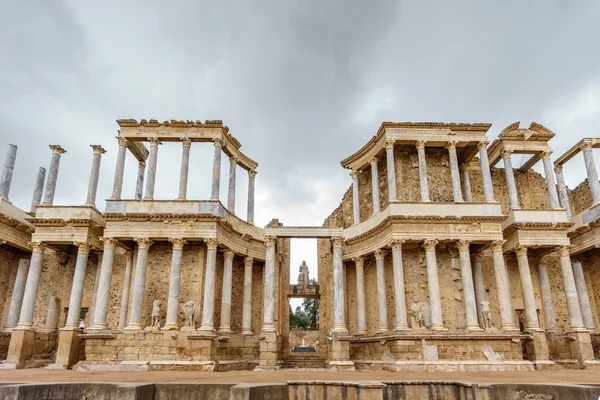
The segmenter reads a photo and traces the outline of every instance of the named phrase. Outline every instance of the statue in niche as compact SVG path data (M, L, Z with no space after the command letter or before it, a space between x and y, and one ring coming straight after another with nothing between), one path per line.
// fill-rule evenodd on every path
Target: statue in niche
M150 327L160 329L160 310L162 302L160 300L156 299L153 302L152 311L152 315L151 313L152 319L152 326Z
M196 311L196 303L193 301L187 301L183 306L183 310L185 317L184 327L190 327L195 328L194 323L194 318Z
M305 261L304 260L299 268L300 275L299 273L298 278L297 284L302 286L309 285L309 271L308 266L307 266Z
M413 319L413 328L417 329L421 328L425 328L425 311L423 305L416 296L413 298L413 302L411 306L411 310Z
M491 324L491 312L489 304L489 302L485 300L484 300L480 302L481 308L481 314L483 323L483 327L484 329L488 329L492 327Z

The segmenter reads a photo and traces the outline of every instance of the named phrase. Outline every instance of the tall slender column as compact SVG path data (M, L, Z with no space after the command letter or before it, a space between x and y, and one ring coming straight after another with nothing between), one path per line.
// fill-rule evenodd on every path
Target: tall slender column
M378 158L374 157L370 162L371 167L372 183L372 192L373 210L373 214L379 213L380 209L379 189L378 166Z
M35 214L37 207L41 204L44 187L44 182L46 173L46 169L42 167L39 167L38 172L36 177L36 181L32 198L31 208L30 210L31 214Z
M426 140L419 140L416 142L416 146L418 153L418 162L420 182L421 201L430 201L428 186L427 166L426 161L425 148Z
M590 300L588 293L583 270L582 264L580 260L575 260L572 264L573 272L582 316L585 327L589 330L595 330L595 327Z
M185 136L182 140L182 156L180 172L180 179L178 200L185 200L187 196L188 170L189 172L189 159L191 143L190 139Z
M233 157L230 157L229 181L228 188L228 210L233 213L235 213L235 198L236 180L236 176L237 158Z
M148 138L150 145L150 149L148 163L148 167L144 200L153 200L156 176L157 161L158 151L158 147L161 143L160 139L154 138Z
M406 241L402 240L393 240L390 244L392 251L393 274L394 280L395 317L394 331L410 330L407 321L407 314L405 292L405 286L402 255L402 244Z
M231 307L232 285L232 265L235 252L227 249L224 253L224 262L223 277L222 290L221 313L221 319L219 329L219 333L232 333L231 326Z
M461 166L462 178L462 182L464 194L464 200L467 202L472 202L472 191L470 182L470 178L468 168L468 164L464 164Z
M48 178L44 195L44 200L42 205L53 205L53 203L56 187L58 174L61 155L67 152L61 146L57 145L49 145L50 149L52 150L52 154L50 166L48 173Z
M486 202L494 202L493 184L492 182L490 169L487 151L488 142L480 142L477 147L479 151L481 170L483 181L483 185L485 198Z
M17 326L17 329L23 329L28 330L33 329L33 321L36 299L42 270L43 256L45 245L40 242L32 242L32 248L33 248L28 275L25 286L24 295Z
M558 195L553 172L551 157L552 151L543 151L542 154L542 159L546 181L550 203L551 209L560 209L560 207Z
M87 268L88 257L90 248L90 244L83 242L75 242L74 245L78 247L78 251L72 285L67 318L65 328L73 329L78 328L81 314L81 306L83 294L85 277Z
M435 248L438 242L439 241L429 239L423 241L423 248L425 249L426 257L427 273L429 296L431 311L431 330L446 330L443 324L440 289L439 284L437 261Z
M592 151L593 143L590 141L585 140L580 146L583 153L587 175L592 197L593 204L600 202L600 183L598 179L598 175L594 158Z
M142 200L145 170L146 163L144 161L140 161L139 163L138 161L138 171L137 175L135 193L135 197L134 195L135 200Z
M129 140L123 137L117 137L119 146L113 184L113 192L110 200L119 200L121 197L123 182L124 169L125 165L126 155L126 151L129 144Z
M27 276L30 260L28 259L20 259L19 261L15 283L13 289L8 317L7 318L5 326L6 329L12 329L17 325L19 318L23 300Z
M563 279L564 291L566 298L569 317L570 328L576 331L585 329L581 311L578 293L570 257L569 246L559 246L557 249Z
M353 182L353 224L357 224L360 223L359 188L358 175L358 171L352 170L350 174L352 178Z
M168 330L178 330L179 314L180 287L181 277L182 255L184 245L187 241L182 238L170 238L169 242L173 243L171 266L170 274L168 299L166 321L163 329Z
M343 266L342 249L343 241L343 237L332 237L333 251L333 271L334 293L334 322L333 331L347 332L345 320L345 293L344 289Z
M511 158L512 152L511 150L502 150L501 155L503 159L505 175L506 179L509 198L510 208L513 209L520 209L518 198L518 195Z
M485 326L483 320L481 302L486 300L486 293L481 262L482 256L481 252L473 255L472 269L473 281L475 292L475 296L477 315L479 326Z
M466 330L471 331L477 331L482 330L478 322L476 300L473 281L471 261L470 260L469 241L461 239L457 241L457 247L459 251L461 273L461 277L463 285L463 291L466 320Z
M263 297L264 301L263 306L263 326L261 331L266 332L275 332L274 319L275 285L275 247L277 238L274 236L265 236L266 256L264 271L264 291Z
M501 327L504 331L517 331L518 329L515 324L514 317L514 309L508 273L505 262L503 252L503 248L504 240L491 242L494 269L500 313Z
M94 324L95 310L97 299L100 276L102 263L103 253L99 252L97 255L97 266L94 284L93 296L92 297L92 303L89 312L89 324L90 328Z
M206 265L204 274L205 276L203 310L200 330L210 334L214 333L214 300L216 268L216 257L218 244L218 240L215 238L209 238L205 240L207 248Z
M563 173L563 169L562 165L556 165L554 169L556 174L559 197L561 207L565 209L567 214L567 218L572 218L572 214L566 185Z
M453 194L454 202L463 202L463 199L461 189L460 175L457 154L456 149L457 141L449 141L446 147L449 153L449 161L451 174L451 178L453 190Z
M17 146L9 143L9 149L6 158L2 175L0 179L0 197L8 201L9 199L9 195L16 158L17 150Z
M397 200L396 172L395 171L394 145L396 143L392 140L388 140L385 144L386 151L387 173L389 200L390 202Z
M100 239L103 241L104 245L101 270L98 283L98 287L96 299L94 306L93 324L91 329L107 329L107 318L109 297L110 293L113 268L114 252L117 241L115 238L105 237Z
M557 325L555 312L552 299L550 280L546 263L541 261L538 264L538 276L542 300L543 305L545 328L548 331L555 331L558 329Z
M153 242L150 238L133 238L137 243L138 247L136 265L134 279L131 305L129 323L125 329L130 330L138 330L143 328L142 319L142 315L145 291L147 270L148 251Z
M535 301L533 286L527 253L527 248L523 246L519 246L515 248L518 265L521 284L522 294L525 311L526 321L526 329L529 331L533 331L540 330L539 322L537 314L537 309Z
M247 215L247 222L254 225L254 198L255 188L254 190L256 171L254 170L248 170L248 177L249 178L248 185L248 192Z
M224 142L220 139L216 138L213 139L214 145L213 173L212 177L212 181L211 200L219 200L220 181L221 159L221 150Z
M131 281L132 272L133 266L133 257L131 252L126 252L126 266L125 270L121 300L118 328L121 329L125 327L127 323L127 315L129 300Z
M356 271L357 299L357 330L356 335L363 335L367 333L367 331L365 301L364 278L364 258L360 256L353 259L355 263Z
M242 332L240 332L244 335L252 335L251 324L252 316L251 312L252 306L252 281L253 257L244 257L244 280L243 299Z
M378 328L377 333L386 333L388 330L387 303L384 263L385 251L381 249L375 250L377 285L378 320Z
M85 206L91 206L95 207L96 196L100 171L101 155L107 151L99 145L91 145L93 152L93 162L90 177L86 202Z

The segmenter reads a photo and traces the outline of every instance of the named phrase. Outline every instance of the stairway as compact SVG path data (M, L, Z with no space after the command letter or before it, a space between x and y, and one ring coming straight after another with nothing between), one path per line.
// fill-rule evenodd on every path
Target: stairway
M325 359L322 358L318 355L313 353L311 354L291 354L281 360L283 361L282 368L287 369L326 369Z

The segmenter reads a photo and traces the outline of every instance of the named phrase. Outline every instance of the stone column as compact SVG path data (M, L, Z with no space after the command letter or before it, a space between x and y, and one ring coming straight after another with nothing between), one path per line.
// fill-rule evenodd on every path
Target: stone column
M572 264L573 271L577 292L578 294L580 307L583 320L586 329L594 331L595 327L590 300L588 293L583 270L582 264L580 260L575 260Z
M45 245L40 242L32 242L32 253L29 270L25 286L23 299L18 322L17 329L32 330L35 305L42 270L43 256Z
M373 214L380 212L379 186L378 169L378 158L375 157L370 161L372 178L372 194L373 210Z
M378 319L378 329L375 333L384 333L388 332L387 302L385 279L384 261L385 251L381 249L375 251L376 266L377 288Z
M107 151L99 145L91 145L93 152L93 162L90 177L88 188L87 198L85 206L91 206L95 207L96 196L98 184L100 169L101 155Z
M525 314L527 322L526 327L527 331L539 331L540 329L535 300L534 291L528 259L527 252L527 248L523 246L519 246L515 248L515 252L517 259L521 284L523 301L525 310Z
M402 240L393 240L390 244L392 251L393 274L394 280L395 319L394 331L410 330L407 321L407 313L405 293L405 286L402 255L402 244L406 241Z
M499 240L491 243L495 277L498 297L501 325L501 329L505 331L518 331L514 319L514 308L512 300L509 277L503 254L503 248L504 240Z
M540 261L538 264L538 276L542 300L543 306L545 327L546 331L558 331L555 312L552 299L550 280L546 263Z
M138 247L135 273L134 278L132 298L129 322L125 329L130 330L138 330L143 328L142 319L142 315L145 291L147 269L148 251L153 242L150 238L133 238L137 243Z
M275 286L275 247L277 238L273 236L265 236L266 258L264 271L263 314L263 326L261 331L266 332L275 332L274 319Z
M244 257L244 280L243 299L242 332L240 332L244 335L252 335L251 324L252 316L251 312L252 306L252 291L253 257Z
M518 193L515 180L511 157L513 151L509 150L502 150L501 155L503 159L506 180L509 198L510 209L520 209L518 197Z
M567 214L567 217L571 219L572 215L567 189L565 181L563 174L563 169L562 165L557 165L554 169L556 174L559 197L561 207L565 209Z
M236 176L237 158L233 157L230 157L229 181L228 188L228 207L227 207L230 212L235 214L235 198L236 180Z
M129 144L129 140L123 137L117 137L119 146L113 184L113 192L110 200L117 200L121 199L121 195L122 191L124 170L126 157L126 151Z
M552 151L543 151L542 154L542 159L546 181L550 203L551 209L560 209L560 207L558 195L554 177L551 158Z
M135 197L134 195L135 200L142 200L145 170L146 163L144 161L140 161L139 163L138 161L138 170L136 184L135 193Z
M254 191L256 171L252 170L248 170L248 177L249 179L248 184L248 192L247 215L247 222L254 225Z
M85 242L75 242L74 245L78 247L78 251L72 285L67 318L65 328L72 329L78 328L81 314L81 306L83 295L85 278L86 274L90 245Z
M14 286L8 315L5 326L6 329L11 329L15 327L18 322L23 300L28 270L29 268L29 259L20 259L19 261L17 273Z
M386 151L387 173L389 200L390 202L397 200L396 172L395 169L394 146L395 142L392 140L388 140L385 144Z
M218 244L218 240L215 238L207 238L205 241L207 248L206 264L204 273L205 279L203 300L203 308L201 325L199 330L209 334L213 334L215 330L213 321L214 317L214 305L216 266L216 257Z
M222 290L221 313L221 319L219 329L219 333L232 333L231 324L231 308L232 286L232 264L235 253L229 249L224 252L224 262L223 277Z
M588 178L588 181L592 197L593 204L596 204L600 202L600 183L598 179L598 175L594 158L592 151L593 146L593 142L584 140L580 147L583 153L584 160Z
M221 150L224 142L220 139L216 138L214 140L213 138L214 146L213 173L212 180L211 200L219 200L220 180L221 158Z
M333 301L334 315L334 322L333 331L342 332L347 332L345 320L345 296L344 285L343 262L342 252L343 238L341 237L332 237L333 251L333 269L334 297Z
M49 299L44 331L49 332L58 330L58 322L60 306L60 300L55 296L50 296Z
M569 246L559 246L557 249L563 279L564 291L566 298L569 317L570 328L575 331L584 330L585 328L583 321L577 288L570 258Z
M482 177L483 181L484 193L486 202L495 202L493 190L493 186L488 158L487 149L488 142L480 142L477 147L479 151L480 160Z
M482 330L478 322L476 299L473 281L471 261L470 260L469 241L461 239L457 241L457 248L459 252L461 272L461 276L463 287L464 304L466 317L466 330L471 331L478 331Z
M122 329L126 326L127 322L127 315L129 300L131 281L132 272L133 266L133 257L131 252L126 252L126 266L123 284L123 289L121 299L119 318L118 328Z
M89 326L93 326L95 313L95 308L97 300L98 290L99 285L103 253L98 253L97 256L98 257L97 262L97 267L95 279L94 284L94 288L91 307L89 311Z
M191 143L190 139L185 136L182 140L182 156L180 172L180 179L178 200L186 200L187 194L188 173L189 169L189 159Z
M44 191L44 182L46 173L46 169L42 167L39 167L33 194L32 199L31 208L30 210L31 214L35 214L37 207L41 204L43 191Z
M171 266L169 284L169 289L166 320L163 330L174 330L178 329L179 317L180 288L181 276L182 258L183 248L186 242L186 240L182 238L170 238L169 242L173 243Z
M451 178L453 190L453 194L454 202L463 202L461 188L460 175L457 154L456 149L457 141L448 141L446 148L448 149L449 155Z
M90 329L99 330L107 329L107 318L109 297L110 293L113 268L113 264L115 248L117 241L115 238L105 237L101 239L104 243L104 247L102 259L102 264L98 284L96 300L94 306L93 324Z
M418 162L420 182L421 200L422 201L426 202L430 201L428 186L427 166L426 163L425 147L426 141L424 140L419 140L416 142L416 146L418 153Z
M144 200L153 200L156 176L157 161L158 151L158 147L161 143L160 139L154 138L148 138L150 145L150 149L148 163L148 167Z
M8 201L14 167L16 159L17 150L17 146L9 143L9 149L6 158L2 175L0 179L0 198L4 199Z
M48 205L52 207L56 188L58 174L61 155L67 152L61 146L57 145L50 145L50 149L52 150L52 156L49 170L48 174L48 178L44 195L44 200L42 205Z
M482 268L481 262L482 256L481 252L473 255L472 270L473 282L474 286L477 315L479 326L483 327L484 323L483 318L481 312L481 302L486 300L486 294Z
M437 240L426 239L422 244L426 254L427 276L428 282L429 296L431 311L431 330L447 330L443 324L441 301L436 254L435 248L438 242Z
M352 178L353 182L353 224L357 224L360 223L360 208L359 204L360 204L359 194L358 171L353 170L350 174Z
M357 300L357 330L356 335L365 335L367 332L366 315L365 302L364 279L364 260L362 256L360 256L353 259L355 263L356 269Z
M467 202L472 202L472 193L470 181L470 178L467 164L463 164L461 167L462 177L462 182L464 194L464 200Z

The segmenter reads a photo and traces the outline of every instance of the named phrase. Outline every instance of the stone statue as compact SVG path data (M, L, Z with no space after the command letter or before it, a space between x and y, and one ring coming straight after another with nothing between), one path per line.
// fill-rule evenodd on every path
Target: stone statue
M156 328L160 329L160 309L162 302L157 299L153 301L152 314L152 328Z
M183 310L185 317L185 321L184 326L186 327L190 327L195 328L194 323L194 318L196 311L196 303L193 301L187 301L183 306Z
M481 308L481 313L483 324L484 329L492 328L491 323L491 312L489 304L489 302L485 300L484 300L480 302Z
M413 298L413 302L411 306L411 310L414 321L413 328L425 328L425 315L424 310L423 303L419 302L419 299L415 296Z
M306 264L306 260L305 262L304 260L299 268L300 275L299 273L297 284L300 285L309 285L309 270L307 265Z

